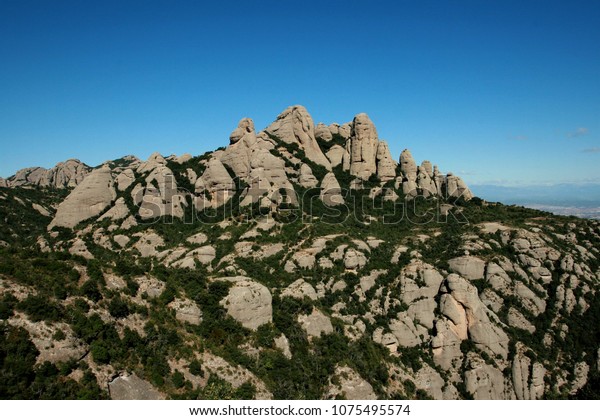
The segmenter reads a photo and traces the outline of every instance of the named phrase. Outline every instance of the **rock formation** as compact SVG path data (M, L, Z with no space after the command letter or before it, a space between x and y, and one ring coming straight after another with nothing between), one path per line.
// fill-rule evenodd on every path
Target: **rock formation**
M55 226L60 227L73 228L80 222L101 214L111 203L116 197L111 171L109 168L103 167L91 172L71 193L58 207L56 214L49 227L49 229Z
M80 183L92 169L76 159L70 159L66 161L58 163L55 167L48 169L37 167L27 168L19 170L16 174L5 181L7 186L13 187L28 186L33 186L57 188L69 188L74 187Z
M228 314L241 323L244 327L255 330L260 326L272 321L272 298L268 289L264 286L246 277L233 277L229 278L223 278L219 280L233 283L229 291L228 295L221 303L227 310Z
M265 131L270 134L289 144L298 144L305 153L307 158L316 163L323 166L327 169L331 169L331 165L329 161L322 152L316 140L314 123L311 117L303 106L298 105L287 108L277 118Z

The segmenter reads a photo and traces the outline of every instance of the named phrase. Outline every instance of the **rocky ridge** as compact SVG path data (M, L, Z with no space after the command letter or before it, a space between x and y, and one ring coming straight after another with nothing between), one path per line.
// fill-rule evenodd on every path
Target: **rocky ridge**
M91 171L71 191L14 187L0 189L0 214L6 222L0 229L0 308L3 349L18 342L42 396L56 398L52 380L76 395L119 398L346 398L525 399L594 397L600 375L598 337L600 321L600 223L556 215L474 199L461 178L443 174L427 160L418 165L406 150L395 163L368 116L359 113L349 124L315 124L302 106L288 108L266 130L256 133L253 122L245 117L231 134L228 148L199 156L152 156L146 161L130 158L107 163ZM399 204L424 195L401 214L392 214ZM14 384L19 396L29 398L28 389Z

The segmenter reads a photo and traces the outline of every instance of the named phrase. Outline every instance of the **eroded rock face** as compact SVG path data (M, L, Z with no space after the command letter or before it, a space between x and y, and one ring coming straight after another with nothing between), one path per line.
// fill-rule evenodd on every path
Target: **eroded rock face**
M368 180L371 175L377 172L378 135L374 125L366 113L362 113L355 116L352 125L352 130L349 145L350 160L349 165L350 174L364 180Z
M505 390L505 381L504 376L500 370L490 365L486 364L480 356L474 353L468 353L468 360L469 368L465 373L465 383L467 391L477 400L497 400L506 399Z
M253 121L248 118L244 118L239 123L238 127L230 134L230 145L220 157L222 163L232 169L235 174L242 179L246 179L250 175L251 166L250 161L254 149L261 146L261 142L257 140Z
M287 108L277 118L265 131L277 137L286 143L297 143L304 151L307 158L329 170L331 169L331 165L329 161L322 152L316 140L314 123L311 117L303 106L298 105Z
M221 278L217 280L232 282L233 284L229 291L229 295L220 302L227 310L228 314L241 323L244 327L255 330L260 326L267 323L272 322L272 299L271 294L266 287L246 277L237 277Z
M205 172L196 180L195 189L196 194L200 194L204 199L201 204L197 202L196 207L201 210L206 207L218 207L228 202L235 193L235 185L231 176L220 160L213 158L208 163Z
M380 141L377 148L377 153L376 157L377 163L377 175L381 181L386 182L392 180L396 177L396 170L397 164L393 159L390 152L387 142L383 141Z
M455 274L450 274L442 286L442 292L450 294L453 299L453 311L446 311L445 321L449 329L461 342L465 326L461 324L465 320L469 339L479 348L493 357L498 356L505 360L508 355L508 335L497 325L498 321L490 319L491 313L480 300L476 287L471 284L463 278ZM455 316L449 316L452 312Z
M465 278L469 280L475 280L484 278L485 266L485 262L479 258L471 256L465 256L452 259L448 261L451 270L459 274Z
M517 343L516 347L517 351L512 364L512 380L515 394L517 399L521 400L540 399L544 396L545 389L544 385L546 370L541 363L535 362L531 367L531 359L525 355L527 348L521 343Z
M116 400L160 400L164 399L164 396L148 382L138 377L135 373L131 374L124 373L110 382L108 385L111 399Z
M72 228L82 221L95 217L102 213L111 203L116 197L111 171L108 167L102 167L91 172L71 193L59 206L55 216L48 228L59 227Z

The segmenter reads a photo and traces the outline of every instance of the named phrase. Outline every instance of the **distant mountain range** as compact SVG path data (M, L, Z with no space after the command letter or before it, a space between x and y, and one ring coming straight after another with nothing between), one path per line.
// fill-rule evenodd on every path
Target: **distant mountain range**
M546 211L562 215L572 215L580 217L600 219L600 184L587 183L581 184L564 183L555 185L511 187L492 185L472 185L471 189L475 195L488 201L499 202L506 204L514 204Z

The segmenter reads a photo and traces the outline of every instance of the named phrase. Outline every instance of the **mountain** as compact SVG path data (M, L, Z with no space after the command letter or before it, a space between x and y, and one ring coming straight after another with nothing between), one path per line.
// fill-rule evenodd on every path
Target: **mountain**
M479 399L597 398L599 381L600 301L598 296L600 235L599 222L488 202L474 196L462 179L425 161L417 165L409 150L404 150L396 163L367 114L359 114L346 124L315 124L304 106L290 106L270 126L257 133L252 120L244 117L230 135L228 146L202 155L162 156L156 152L145 161L129 156L90 169L74 182L37 182L48 177L14 175L0 191L0 240L1 396L5 398L77 398L156 399L160 398L395 399L412 398Z

